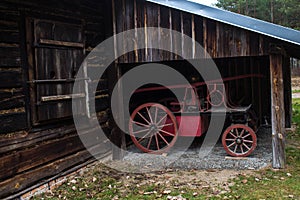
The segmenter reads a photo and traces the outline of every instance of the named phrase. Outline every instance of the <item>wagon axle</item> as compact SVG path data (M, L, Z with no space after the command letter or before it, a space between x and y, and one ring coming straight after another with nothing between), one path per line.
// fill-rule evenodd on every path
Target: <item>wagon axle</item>
M236 140L236 144L239 145L243 144L243 139L241 138L237 138Z

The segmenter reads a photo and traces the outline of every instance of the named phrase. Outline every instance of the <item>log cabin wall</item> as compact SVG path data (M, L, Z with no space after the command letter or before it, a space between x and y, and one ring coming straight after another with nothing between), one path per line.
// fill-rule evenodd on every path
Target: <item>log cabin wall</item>
M34 0L19 1L15 0L2 0L0 4L0 159L0 198L21 192L27 188L48 178L54 177L65 171L93 160L92 156L83 146L77 135L71 116L71 101L62 99L62 97L68 97L72 91L72 81L83 59L92 49L106 38L111 35L109 5L106 1L78 0L73 1L63 0L40 1ZM92 83L99 83L96 94L97 114L100 123L105 131L110 132L108 121L109 114L107 76L103 76L100 80L93 79ZM55 101L50 101L53 96L60 97ZM47 80L42 83L34 80ZM94 145L103 145L96 141ZM86 134L93 134L91 130ZM107 152L111 148L107 146Z

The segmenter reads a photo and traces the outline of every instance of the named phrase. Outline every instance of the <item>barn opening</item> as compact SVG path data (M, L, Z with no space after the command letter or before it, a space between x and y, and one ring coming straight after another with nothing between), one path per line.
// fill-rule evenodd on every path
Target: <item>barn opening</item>
M255 127L252 127L257 131L261 126L270 127L271 109L270 110L271 99L270 95L265 95L270 88L269 69L269 56L258 56L256 57L244 57L218 58L214 59L224 81L224 94L226 94L225 102L230 107L245 107L250 106L253 113L253 120L255 120ZM143 104L151 102L155 102L165 106L175 113L179 111L180 107L177 101L182 101L182 99L177 100L174 94L169 89L161 90L160 91L161 85L151 84L140 87L141 92L134 93L130 98L129 110L132 113L134 109ZM166 65L176 70L181 74L192 84L203 83L203 79L200 74L196 71L192 64L185 60L178 61L171 61L157 62ZM199 100L204 105L207 101L208 89L209 85L204 85L204 87L198 87L197 92ZM119 64L120 71L124 74L137 66L143 65L146 63L128 63L128 64ZM210 116L202 117L203 128L207 126L210 122ZM188 112L182 115L194 115L192 113L199 109L194 107L190 106ZM194 62L204 66L200 66L209 70L205 65L205 62L199 60ZM174 83L168 86L179 86L184 84L175 80ZM262 138L266 137L266 134L270 134L270 130L268 131L260 131L259 134L264 134ZM128 134L125 141L130 145L132 141ZM184 87L180 87L176 89L184 93L186 92ZM125 119L125 124L127 127L129 120ZM229 123L228 119L224 127L229 126ZM179 142L185 138L178 137ZM223 90L223 88L218 88L219 92ZM200 138L200 143L205 136L202 136L202 140ZM174 105L174 100L178 104ZM241 122L245 124L249 122ZM271 150L269 147L269 154ZM152 61L147 64L153 63ZM168 78L166 74L166 79ZM197 140L199 145L199 140Z

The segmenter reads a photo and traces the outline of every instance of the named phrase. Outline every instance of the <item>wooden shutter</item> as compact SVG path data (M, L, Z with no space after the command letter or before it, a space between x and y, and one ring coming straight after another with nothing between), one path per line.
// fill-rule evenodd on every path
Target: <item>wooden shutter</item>
M78 98L78 103L80 108L85 108L83 104L85 96L84 84L81 92L76 94L72 94L74 80L84 58L84 50L83 29L82 25L77 25L44 20L32 19L27 22L27 28L31 29L32 36L26 36L32 46L28 48L29 52L29 76L31 87L31 98L32 120L35 125L42 122L51 121L64 118L68 118L72 116L72 98ZM85 77L78 77L83 81L87 78Z

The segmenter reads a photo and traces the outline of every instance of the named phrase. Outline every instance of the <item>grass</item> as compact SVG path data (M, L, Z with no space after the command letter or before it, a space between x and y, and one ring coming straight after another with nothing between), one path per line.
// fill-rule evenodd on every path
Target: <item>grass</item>
M298 124L296 125L300 125L300 99L294 99L292 100L293 102L293 123ZM299 130L298 132L300 132Z
M257 172L257 176L244 177L242 176L237 177L234 181L234 185L231 189L233 196L237 196L243 199L300 199L300 127L296 127L296 131L288 133L287 138L287 145L286 149L287 161L287 166L285 170L275 171L271 169L261 170ZM300 99L293 99L293 122L295 125L300 125Z
M245 177L241 176L237 177L234 181L235 185L231 189L231 196L237 196L242 199L300 199L300 176L299 172L300 168L300 150L296 148L292 147L287 147L287 162L288 164L286 169L278 171L275 171L271 169L262 170L258 172L256 176Z
M292 93L300 93L300 90L292 90Z
M43 194L32 199L69 199L80 200L88 199L115 200L119 199L138 200L143 199L147 200L158 199L167 199L167 196L180 196L187 199L266 199L300 199L300 127L297 127L296 131L289 133L287 137L287 146L286 150L287 160L287 164L286 169L282 170L265 169L257 171L251 175L243 174L227 182L227 189L224 189L224 185L208 185L201 182L201 177L197 177L192 181L181 182L185 177L183 171L161 172L166 174L161 177L154 174L126 174L112 170L104 166L89 171L83 176L79 178L75 178L76 182L69 181L53 191L51 194ZM300 99L293 99L293 123L300 126ZM167 181L172 174L177 174L177 178L171 181ZM193 176L195 172L189 173Z

